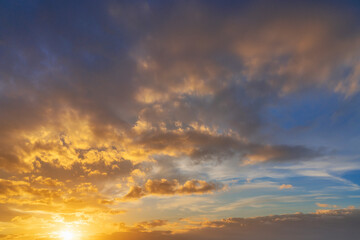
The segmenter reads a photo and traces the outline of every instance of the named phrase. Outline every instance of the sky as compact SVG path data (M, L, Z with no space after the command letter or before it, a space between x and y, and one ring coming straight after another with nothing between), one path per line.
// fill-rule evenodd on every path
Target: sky
M355 239L360 233L360 7L359 1L295 1L136 0L132 1L98 0L0 0L0 239L37 240L221 240L276 240L280 239L311 240Z

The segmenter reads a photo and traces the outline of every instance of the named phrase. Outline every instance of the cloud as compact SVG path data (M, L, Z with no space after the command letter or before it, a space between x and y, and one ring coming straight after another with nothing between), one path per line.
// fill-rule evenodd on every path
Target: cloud
M225 237L228 239L248 239L255 240L268 239L272 240L279 239L288 239L305 240L303 239L316 240L321 239L334 240L343 237L351 239L355 238L359 233L356 227L360 222L360 214L358 209L348 210L350 209L341 209L337 210L331 210L326 213L311 213L307 214L299 213L294 214L274 215L262 217L246 218L229 218L217 221L189 221L193 226L188 226L187 232L173 233L166 231L156 231L147 233L133 232L120 232L107 235L103 235L92 239L106 239L106 240L123 238L130 239L170 239L179 240L186 239L190 240L195 239L222 239ZM335 228L330 226L336 226Z
M24 216L28 215L27 213L23 213L12 209L3 204L0 204L0 222L9 222L14 218L17 216Z
M290 184L281 184L283 185L279 186L280 191L281 190L286 189L290 189L294 187Z
M114 224L119 228L117 229L123 232L133 232L140 233L145 232L150 233L158 230L154 230L157 228L161 228L173 226L175 224L169 222L168 220L158 219L154 219L156 220L138 222L133 224L134 225L128 225L125 223L124 222L116 223Z
M135 136L128 133L139 118L152 124L161 122L168 129L173 122L179 122L186 127L195 122L208 127L218 126L220 130L229 129L236 132L247 141L252 141L262 124L259 112L268 104L278 101L279 95L303 89L310 86L322 86L351 95L357 91L356 48L359 37L353 27L352 17L344 18L340 8L335 15L330 7L318 14L307 5L302 6L287 4L272 13L256 4L250 4L244 14L232 13L215 15L218 6L211 4L205 8L205 3L174 3L167 13L144 1L138 4L105 2L101 4L93 2L85 10L78 4L65 2L74 13L82 9L83 16L69 15L67 21L60 22L56 20L63 8L57 4L31 8L30 13L33 17L24 15L19 19L27 30L21 31L12 14L1 13L9 19L10 25L5 25L0 29L16 29L2 39L3 54L8 61L0 66L2 76L0 110L7 113L2 119L1 128L2 133L0 153L0 163L5 169L14 170L25 167L29 152L24 146L28 139L20 134L24 132L37 133L41 127L60 133L67 129L64 123L75 120L77 116L63 117L66 111L76 111L82 122L86 119L90 136L95 140L110 138L119 140L135 139L137 143L153 150L172 148L171 143L165 139L181 140L191 133L179 137L167 135L163 142L147 142L151 136ZM249 162L260 162L264 159L283 159L296 157L301 152L312 156L305 146L288 146L291 150L275 148L248 154ZM227 150L220 145L230 141L219 139L218 151L211 142L208 146L196 146L186 154L199 159L210 157L220 151L219 158L233 154L232 143ZM41 8L47 8L50 20L45 22L40 19ZM80 24L81 18L92 19L91 23L98 31ZM24 11L25 6L14 7L11 3L9 7L12 11ZM155 17L161 13L168 18L166 22L161 22ZM103 144L94 144L85 149L101 149ZM344 68L351 70L349 76L340 76ZM310 20L303 19L302 11L308 12ZM282 14L287 17L286 23L278 18ZM139 102L138 95L149 100ZM147 29L142 28L141 23L147 23ZM52 143L41 147L53 147ZM134 29L143 29L135 34ZM180 22L175 16L182 16ZM343 67L336 67L340 61Z
M136 52L143 53L138 57L141 64L145 61L150 64L143 70L144 74L151 75L158 73L158 81L150 87L152 92L185 93L206 94L213 93L216 89L228 84L235 78L243 84L241 76L251 82L244 86L256 93L277 88L277 92L287 93L312 85L325 86L337 91L343 91L348 95L356 92L356 80L351 76L342 76L342 67L350 67L356 76L358 63L356 59L359 49L352 53L352 44L358 43L359 39L358 31L354 31L354 16L348 15L345 19L343 10L330 5L319 14L320 4L316 6L296 3L284 4L277 3L278 8L270 10L266 7L268 3L261 1L241 8L240 14L229 11L227 15L218 15L214 17L213 12L217 10L216 4L205 7L200 3L177 4L177 8L173 8L165 14L170 20L165 24L153 24L158 32L153 32L149 38L144 38ZM190 78L197 78L197 85L188 84ZM307 13L309 18L304 20L303 12ZM181 21L171 16L183 16ZM339 82L345 87L341 90L338 86ZM342 79L334 79L337 74ZM217 79L222 78L222 86ZM263 83L263 88L255 83ZM204 80L208 84L200 84ZM169 100L166 94L164 100ZM164 53L163 49L169 50ZM281 20L287 18L286 22ZM339 59L343 60L341 65Z
M157 220L145 221L137 223L132 226L127 226L123 224L120 224L120 228L124 231L146 232L151 232L156 230L153 229L161 227L169 227L171 224L167 221L169 220L155 219Z
M30 222L43 223L39 219L56 218L60 213L80 212L87 222L97 223L91 216L98 214L101 222L112 223L114 215L127 209L138 203L116 201L122 196L121 200L138 199L149 195L172 196L213 193L224 188L220 180L228 180L229 174L222 166L231 167L237 178L245 176L252 167L256 177L267 177L268 171L274 171L273 177L285 176L295 162L311 162L300 172L304 176L332 176L330 172L309 167L314 159L325 156L328 152L326 139L324 148L318 148L322 143L296 137L291 141L277 138L285 133L288 138L294 138L285 125L275 129L276 134L269 136L268 109L288 101L289 96L306 97L307 89L327 93L344 101L359 93L360 66L359 59L360 47L359 18L355 7L342 7L334 3L273 2L257 1L222 4L218 1L168 1L161 3L150 1L89 1L85 4L81 1L63 1L59 2L33 1L28 3L9 1L0 3L0 54L7 61L0 61L0 202L5 205L0 211L11 216L33 215L30 221L17 220L27 226ZM230 210L243 206L252 206L251 198L228 205L216 202L215 210ZM169 237L166 232L153 232L139 236ZM147 230L162 221L139 224ZM242 187L246 189L265 187L260 184ZM220 221L209 224L232 227ZM286 169L272 169L273 165L290 167ZM323 117L331 123L331 113ZM338 161L331 169L341 169ZM283 184L280 189L290 188L290 184ZM288 112L278 117L286 119ZM5 221L11 221L10 217L1 217ZM15 220L11 228L17 230Z
M323 208L338 208L338 206L337 205L333 205L321 203L316 203L317 206Z
M163 220L159 219L157 220L153 220L149 222L142 222L137 225L139 225L143 227L152 228L153 228L166 225L168 222L167 220Z
M191 127L187 129L175 130L162 130L145 132L139 135L135 144L142 146L149 151L159 154L159 153L173 155L187 155L196 161L211 160L213 159L221 161L237 154L247 164L254 164L262 162L271 161L278 162L305 159L309 159L321 156L321 151L316 149L311 149L304 146L274 145L265 145L257 143L252 143L247 140L242 138L235 134L219 133L209 130L202 130Z
M191 194L202 194L211 193L215 191L223 189L223 185L220 183L207 182L202 180L187 180L182 186L176 179L172 180L162 179L161 180L157 179L151 180L149 178L143 187L135 186L131 187L129 192L123 197L124 200L137 199L149 195L167 195L186 194L184 195Z

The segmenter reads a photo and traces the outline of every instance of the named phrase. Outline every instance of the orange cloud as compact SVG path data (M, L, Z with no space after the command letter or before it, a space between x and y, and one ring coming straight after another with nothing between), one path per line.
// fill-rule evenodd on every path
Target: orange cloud
M339 206L335 205L325 204L320 203L316 203L317 206L323 208L336 208Z
M222 189L223 185L219 183L208 182L201 180L187 180L182 186L176 179L172 180L163 179L159 180L156 179L154 180L149 179L143 187L135 186L131 187L130 191L123 197L124 200L133 199L137 199L149 195L165 195L188 194L204 194L213 192Z
M290 189L294 187L290 184L281 184L283 185L279 186L279 189L283 190L284 189Z

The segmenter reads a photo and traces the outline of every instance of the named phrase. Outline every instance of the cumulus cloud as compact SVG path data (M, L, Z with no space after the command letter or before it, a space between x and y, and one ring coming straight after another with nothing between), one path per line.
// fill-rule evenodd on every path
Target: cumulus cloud
M168 220L159 219L155 219L155 220L139 222L134 224L131 226L127 225L127 224L122 222L120 223L116 223L116 224L121 231L126 232L152 232L156 228L172 225L168 222Z
M143 187L135 186L131 187L130 191L123 197L124 200L133 199L137 199L147 195L164 195L187 194L202 194L211 193L218 190L222 189L224 186L220 183L207 182L202 180L187 180L182 186L176 179L172 180L162 179L155 179L153 180L149 179Z
M209 127L218 126L220 130L227 129L238 132L243 139L253 138L262 124L259 113L269 102L276 102L279 95L300 90L309 86L323 86L350 95L357 92L357 58L359 37L353 27L353 17L342 18L342 11L335 15L332 8L325 9L320 14L306 6L286 4L273 13L260 6L251 4L243 15L233 13L216 15L216 5L209 4L206 8L203 3L173 3L177 7L170 7L170 3L165 4L169 10L161 13L169 20L162 22L155 17L162 10L143 2L138 4L106 2L102 4L92 2L85 11L80 4L65 2L74 13L81 9L85 18L90 18L99 31L92 31L89 26L82 26L77 14L70 14L68 21L55 21L61 8L54 4L46 4L30 10L34 17L28 19L26 14L17 20L23 22L25 29L21 30L13 19L16 14L1 13L10 20L0 29L16 29L3 37L1 47L6 60L1 66L2 76L0 110L7 113L1 120L0 163L3 168L13 170L26 167L24 163L31 150L26 145L29 139L20 133L27 132L36 133L43 127L59 133L67 129L62 123L76 119L76 115L64 120L64 111L73 110L87 119L90 134L97 140L101 138L112 138L119 142L128 138L145 147L145 151L172 148L171 143L188 138L192 144L193 133L187 133L183 136L172 136L168 133L160 139L162 133L158 130L150 136L133 136L129 132L139 118L152 125L161 122L163 128L172 128L171 124L178 122L189 127L194 121ZM280 159L295 158L300 152L312 157L312 151L301 147L284 146L273 149L269 147L248 155L249 162L260 162L266 159ZM209 139L208 146L196 146L187 154L199 158L205 158L221 151L220 157L233 152L231 141L219 139L219 151ZM50 13L48 21L42 21L40 12L43 7ZM24 11L10 4L10 11ZM221 143L227 145L227 141L231 147L222 151ZM309 20L303 18L302 12L309 12ZM285 14L287 22L278 17ZM346 68L351 74L341 74ZM101 143L90 148L102 148ZM146 21L147 29L140 28ZM143 29L136 34L133 29ZM53 147L50 143L41 147ZM176 16L182 16L179 22ZM113 38L107 38L109 32Z
M154 25L158 30L142 41L140 46L145 54L139 56L141 62L146 62L148 66L143 71L147 74L154 74L160 72L157 83L151 86L152 91L159 92L164 88L171 93L194 93L201 95L215 92L221 85L217 78L222 78L222 84L226 85L239 75L249 80L250 84L245 83L247 89L259 93L264 90L269 91L275 87L279 91L284 93L289 92L311 85L324 85L337 91L339 82L345 84L342 90L349 94L356 92L355 83L352 87L346 83L352 81L352 76L343 76L339 80L331 77L342 74L338 64L342 61L341 67L348 66L356 72L358 63L356 59L359 49L352 53L352 48L359 40L358 31L353 31L352 16L343 17L341 10L336 11L331 7L319 9L320 5L316 6L297 3L283 4L276 9L269 10L268 3L262 1L261 4L251 4L238 10L237 14L214 17L215 6L205 7L199 3L178 4L176 8L171 8L165 16L169 16L169 21L165 24ZM196 84L191 84L191 78L198 78ZM181 21L171 16L184 16ZM310 18L303 18L303 12L307 13ZM264 84L262 88L258 85L255 82ZM205 80L208 84L200 84ZM168 96L164 96L164 100L168 100ZM166 53L161 49L168 49ZM222 61L217 61L220 56ZM288 19L284 23L283 18ZM240 77L237 81L242 82Z
M283 185L279 186L279 189L283 190L284 189L290 189L294 187L290 184L281 184Z

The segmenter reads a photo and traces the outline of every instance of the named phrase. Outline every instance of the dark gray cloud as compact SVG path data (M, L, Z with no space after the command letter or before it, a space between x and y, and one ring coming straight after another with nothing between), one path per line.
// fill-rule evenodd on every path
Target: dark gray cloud
M231 136L223 134L216 135L206 132L201 132L194 130L188 130L190 131L178 132L150 132L142 134L138 139L137 144L141 145L146 149L153 149L161 151L178 151L180 155L185 154L196 161L211 160L217 160L221 161L238 153L239 160L245 160L248 158L258 157L260 159L265 159L262 161L277 161L277 162L303 159L310 159L316 157L321 156L321 150L311 149L304 146L272 145L268 145L253 143L240 139L235 136Z

